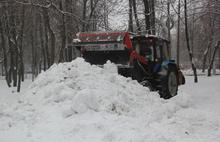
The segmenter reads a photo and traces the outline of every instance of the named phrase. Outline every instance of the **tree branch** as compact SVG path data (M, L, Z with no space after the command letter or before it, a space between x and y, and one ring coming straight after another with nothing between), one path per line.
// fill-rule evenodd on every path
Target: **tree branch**
M86 20L83 20L78 16L77 15L70 12L64 11L58 8L52 1L53 0L47 1L48 3L47 5L43 5L27 2L23 2L16 0L15 1L17 4L28 5L40 8L47 9L52 8L58 12L63 15L67 15L72 16L76 18L82 23L89 24ZM109 28L108 28L108 30L113 30ZM101 27L104 28L104 27L105 26Z

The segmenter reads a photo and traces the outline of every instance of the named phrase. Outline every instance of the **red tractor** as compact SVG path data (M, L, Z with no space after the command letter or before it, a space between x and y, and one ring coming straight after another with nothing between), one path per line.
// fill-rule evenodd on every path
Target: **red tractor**
M179 68L176 64L174 60L171 60L170 55L170 50L169 41L158 37L149 35L131 34L127 32L101 32L97 33L79 33L71 46L69 46L69 50L75 48L79 50L82 57L88 62L92 64L99 65L103 65L109 60L117 65L118 69L118 73L126 77L130 77L136 80L144 86L149 87L153 91L158 91L161 97L167 99L177 95L178 87L180 85L185 84L185 79L182 73Z

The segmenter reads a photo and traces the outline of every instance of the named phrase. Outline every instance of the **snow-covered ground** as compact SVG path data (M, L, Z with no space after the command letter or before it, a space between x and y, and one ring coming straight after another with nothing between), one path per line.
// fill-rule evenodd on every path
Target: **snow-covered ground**
M117 75L115 66L108 62L103 69L86 63L82 59L78 59L70 63L61 64L52 66L48 71L41 74L32 85L29 80L23 84L24 91L18 94L13 91L16 89L8 89L3 80L0 81L0 142L68 142L72 141L83 142L143 142L147 141L154 142L220 142L220 113L218 109L220 106L220 89L219 84L220 80L220 76L213 77L209 78L200 76L198 84L194 84L191 77L187 77L187 84L179 89L178 96L168 100L161 99L156 92L149 92L148 88L143 87L134 80Z
M186 70L182 70L183 74L189 76L193 76L194 74L192 69L188 69ZM208 74L207 68L204 73L202 70L203 69L197 69L197 75L200 76L204 76ZM220 70L219 69L215 69L215 71L212 70L211 73L213 74L220 75Z
M212 77L200 76L199 79L199 83L194 83L194 77L186 77L187 81L186 85L181 86L180 89L180 90L185 92L186 93L191 95L190 99L193 101L193 106L194 106L199 109L203 110L207 112L212 112L216 113L219 118L220 116L220 109L219 111L220 105L220 77L219 75L217 76L210 76ZM220 118L219 119L220 121Z

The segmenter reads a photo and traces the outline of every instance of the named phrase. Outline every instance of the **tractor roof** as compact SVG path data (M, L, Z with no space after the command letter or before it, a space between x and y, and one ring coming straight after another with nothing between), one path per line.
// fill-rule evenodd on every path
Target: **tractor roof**
M125 36L128 34L129 34L131 38L140 37L142 37L154 39L158 39L167 41L166 39L153 35L146 34L142 34L132 33L120 31L115 31L111 32L92 32L78 33L77 36L78 39L74 41L77 42L96 42L105 41L109 42L107 41L118 42L123 41Z
M130 36L128 32L91 32L89 33L78 33L77 35L77 39L74 39L73 41L74 43L83 45L84 44L97 44L120 43L126 45L127 48L132 48L132 44Z
M127 34L130 34L127 32L91 32L89 33L79 33L77 34L77 38L78 38L80 42L86 42L84 43L89 42L122 42Z
M76 44L80 46L82 45L95 44L105 44L116 43L120 43L126 45L127 48L132 48L132 44L131 40L134 39L143 38L147 39L151 39L155 41L163 41L168 42L168 41L162 38L158 37L154 35L138 34L131 33L127 32L123 32L117 31L115 32L97 32L79 33L77 35L77 39L75 39L73 40L74 44Z

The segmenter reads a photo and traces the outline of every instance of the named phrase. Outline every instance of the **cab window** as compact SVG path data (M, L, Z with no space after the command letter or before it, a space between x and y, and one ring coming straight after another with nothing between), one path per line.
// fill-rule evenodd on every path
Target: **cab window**
M155 61L162 61L163 58L162 53L162 49L161 51L162 47L162 46L158 44L156 44L155 49L156 58Z
M147 60L153 61L153 56L154 58L153 51L153 46L152 45L150 46L146 46L143 48L141 48L140 55L144 56Z
M165 60L169 60L169 55L168 50L169 52L168 45L165 41L163 44L163 59Z

